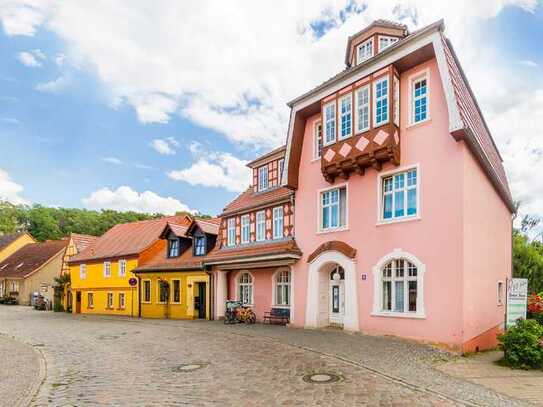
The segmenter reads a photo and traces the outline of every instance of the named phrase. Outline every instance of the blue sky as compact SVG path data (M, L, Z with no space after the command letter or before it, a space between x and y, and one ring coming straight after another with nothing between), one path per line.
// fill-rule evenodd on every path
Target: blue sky
M518 6L502 7L501 2L462 14L469 1L425 7L423 2L386 1L382 2L321 0L314 2L257 2L243 10L199 5L185 10L182 4L173 9L163 2L151 8L144 2L62 2L54 7L46 0L36 2L9 0L10 13L0 13L2 28L0 38L0 196L15 201L57 206L171 211L184 207L215 215L249 183L244 163L285 141L288 119L287 101L341 70L346 37L377 17L405 21L412 29L444 16L449 34L459 53L488 120L504 157L531 162L522 155L543 147L534 137L522 143L532 147L525 153L511 136L515 131L532 132L528 129L504 128L503 121L518 114L507 98L511 90L534 85L540 91L543 61L543 9L535 0L519 0ZM497 58L504 65L495 71L504 95L497 97L482 71L483 60L477 61L478 50L485 48L485 58ZM527 183L527 169L506 163L514 191L521 196ZM518 69L522 69L522 83L502 81ZM529 202L529 211L543 210L543 201ZM150 145L157 138L167 147L161 153ZM154 193L150 198L139 195L145 191ZM275 14L280 23L270 26ZM117 189L125 185L131 194ZM543 109L539 104L524 109ZM117 24L122 14L123 24Z

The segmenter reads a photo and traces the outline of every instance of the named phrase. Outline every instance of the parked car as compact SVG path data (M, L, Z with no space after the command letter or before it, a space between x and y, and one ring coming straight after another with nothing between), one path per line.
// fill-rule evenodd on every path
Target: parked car
M18 301L16 297L8 296L10 297L4 297L4 302L2 302L6 305L18 305Z
M34 309L39 310L48 310L49 308L49 301L42 296L40 294L35 301Z

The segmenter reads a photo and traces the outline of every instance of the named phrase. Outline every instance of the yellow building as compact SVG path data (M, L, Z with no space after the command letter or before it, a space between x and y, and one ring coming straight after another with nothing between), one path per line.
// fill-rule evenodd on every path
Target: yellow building
M212 301L212 283L210 275L206 270L204 264L206 256L215 248L219 219L207 219L205 220L194 220L190 225L178 224L171 222L167 224L161 236L163 241L162 250L157 250L154 255L134 270L139 279L140 293L140 316L146 318L189 319L211 319Z
M18 233L8 234L0 236L0 262L1 262L8 257L24 246L31 243L36 243L36 242L31 235L25 232Z
M82 252L72 257L69 261L71 279L72 307L72 313L123 315L130 316L139 316L139 300L137 279L133 272L139 263L153 257L156 252L163 250L165 242L159 239L162 232L168 222L175 222L188 225L193 220L187 216L174 216L163 218L117 225L113 227L86 247Z

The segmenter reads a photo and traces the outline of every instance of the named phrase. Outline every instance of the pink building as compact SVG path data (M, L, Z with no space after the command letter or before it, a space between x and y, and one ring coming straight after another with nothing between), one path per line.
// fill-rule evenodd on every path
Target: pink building
M216 316L220 316L225 298L238 298L254 305L258 316L277 306L289 309L292 326L314 328L332 325L369 334L389 334L438 344L467 352L494 346L504 318L505 281L511 274L511 217L514 207L499 153L440 21L410 34L404 25L379 20L348 39L345 60L347 69L289 103L291 115L286 148L277 150L250 164L254 169L254 186L224 209L222 231L224 240L216 255L224 257L215 265ZM237 254L244 262L231 263Z

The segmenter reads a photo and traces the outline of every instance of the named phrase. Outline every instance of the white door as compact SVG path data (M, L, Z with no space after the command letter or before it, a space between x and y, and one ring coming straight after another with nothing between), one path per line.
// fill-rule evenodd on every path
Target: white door
M342 325L345 311L345 297L344 280L337 280L339 281L331 280L330 283L330 298L329 319L331 324L337 324Z

